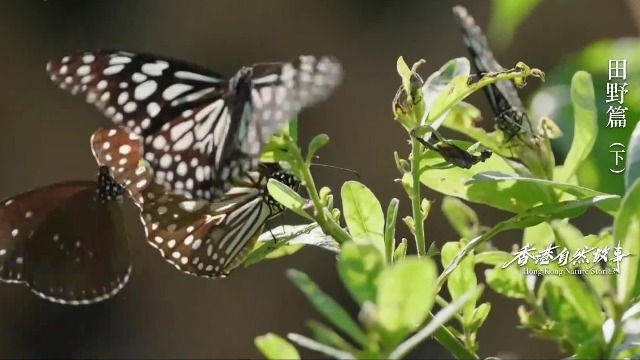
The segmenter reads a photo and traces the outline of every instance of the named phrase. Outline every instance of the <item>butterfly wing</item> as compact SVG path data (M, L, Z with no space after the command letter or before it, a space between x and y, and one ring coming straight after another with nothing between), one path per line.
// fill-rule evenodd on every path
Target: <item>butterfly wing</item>
M248 135L242 147L243 151L253 158L257 158L261 153L264 145L269 137L281 131L287 123L295 118L301 110L310 107L327 99L330 95L342 81L344 76L341 64L333 57L325 56L318 58L308 55L304 55L291 62L254 65L252 75L251 101L253 106L250 126L248 126Z
M486 38L482 31L464 7L456 6L453 11L463 34L464 41L467 48L471 55L472 60L478 73L497 73L505 69L498 63L490 49ZM524 113L524 106L518 95L515 85L510 81L501 81L494 84L491 84L483 88L488 98L494 112L497 115L509 109L514 108Z
M204 277L223 277L234 267L246 259L267 220L272 214L269 206L263 203L261 197L256 194L257 189L243 188L221 202L213 204L202 201L187 200L177 195L167 193L145 201L141 215L149 243L158 249L165 259L183 272Z
M0 203L0 281L22 283L25 279L24 263L26 247L32 237L33 233L46 217L60 204L68 200L78 193L90 187L93 182L76 182L57 184L35 189L5 200Z
M127 190L136 205L141 206L142 200L141 195L141 191L152 183L152 179L153 175L151 171L146 171L139 166L143 156L143 146L141 137L128 131L120 126L119 128L100 128L93 133L90 139L92 151L98 165L108 167L116 182Z
M267 220L284 210L269 201L266 184L269 177L280 168L275 165L258 167L262 172L252 172L235 182L235 186L219 201L214 203L202 200L192 200L180 195L166 191L155 183L135 189L138 206L141 210L141 218L149 244L158 249L163 257L181 271L201 277L223 277L232 269L243 262L251 251ZM150 177L151 168L143 160L136 170L126 170L120 173L129 175L118 179L128 183L130 188L141 181ZM142 146L140 141L120 127L109 139L119 139L118 145L122 146L124 141L132 147L131 154L140 153L134 148ZM117 157L117 147L109 147L106 151L100 142L93 142L94 154L99 164L106 164L105 159L111 151L113 162ZM100 129L94 135L94 139L109 133L110 129ZM136 159L130 159L127 164L137 164Z
M235 133L229 134L230 141L214 144L214 135L228 127L231 120L223 96L227 90L227 81L219 75L197 66L183 62L153 55L104 50L105 51L77 53L49 63L47 68L52 80L71 93L85 93L88 102L93 104L115 123L143 137L144 141L144 157L154 169L155 182L162 185L165 190L182 194L189 198L214 199L230 188L231 172L227 169L235 159L219 158L214 163L212 154L228 150L216 148L220 146L228 146L232 155L237 142ZM239 158L237 165L242 165Z
M104 170L100 175L98 183L81 181L58 183L14 197L0 212L0 226L2 230L2 245L7 252L2 260L2 280L23 283L39 296L53 302L72 305L83 305L102 301L114 295L122 289L128 280L131 271L128 244L119 202L122 189ZM13 227L11 239L5 235L9 227Z

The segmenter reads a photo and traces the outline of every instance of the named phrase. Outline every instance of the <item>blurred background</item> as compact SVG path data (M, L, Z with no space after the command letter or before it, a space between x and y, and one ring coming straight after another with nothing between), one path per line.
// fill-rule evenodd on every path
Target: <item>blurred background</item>
M392 152L408 153L407 134L393 120L391 102L400 82L395 69L396 60L401 54L409 64L423 57L427 62L420 69L424 79L449 59L468 55L450 10L453 5L464 5L489 36L498 60L506 67L513 67L519 60L548 73L545 89L556 92L556 103L540 102L533 109L558 121L565 132L565 139L557 143L558 163L570 143L572 124L562 125L567 116L562 107L563 89L577 68L593 72L599 106L606 93L607 58L615 58L619 47L637 49L638 40L623 46L617 39L639 35L629 6L636 2L588 0L540 1L525 17L501 12L488 0L429 1L407 0L270 0L109 1L101 0L2 0L0 4L0 142L0 199L60 180L93 179L96 168L89 147L89 137L96 128L110 123L81 97L73 98L50 82L44 68L47 61L75 51L108 48L162 54L205 66L230 76L242 65L290 59L300 54L332 54L342 61L347 73L346 81L327 102L302 114L299 125L302 145L319 132L328 134L332 142L320 152L319 162L356 170L385 206L393 196L400 199L402 217L411 212L401 186L393 181L397 175ZM308 273L322 288L355 313L357 309L339 283L332 254L318 249L304 249L295 255L237 270L228 279L210 280L184 275L162 260L147 243L132 204L126 204L134 270L129 284L113 299L93 306L73 307L51 304L34 296L24 287L0 283L0 358L258 358L252 339L267 332L307 334L305 320L320 317L283 274L286 268L296 268ZM519 358L558 358L556 346L533 338L517 328L517 302L498 297L488 288L484 296L494 304L480 335L480 355ZM426 224L427 238L440 244L457 239L439 210L441 196L425 189L426 196L436 202ZM593 187L618 193L616 179L602 175L610 165L593 157L586 171L597 176ZM315 168L317 184L330 187L337 193L350 174L326 168ZM640 115L640 84L634 88L629 78L629 134ZM588 212L577 224L585 231L596 231L609 224L597 212ZM448 355L435 343L427 343L413 353L416 358L444 358ZM475 204L485 225L495 224L509 215ZM480 92L468 100L482 110L487 129L492 126L490 108ZM520 239L519 232L507 232L495 242L507 250ZM542 85L534 79L520 94L529 104ZM629 52L629 75L640 69L640 50ZM593 153L606 155L607 142ZM606 133L612 135L627 141L628 133ZM398 237L410 235L400 225ZM298 218L286 217L286 223L299 222ZM606 121L601 112L602 130Z

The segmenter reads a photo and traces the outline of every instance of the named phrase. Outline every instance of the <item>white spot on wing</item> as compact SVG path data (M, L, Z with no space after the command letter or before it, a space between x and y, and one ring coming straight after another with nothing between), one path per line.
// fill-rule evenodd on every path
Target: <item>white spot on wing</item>
M154 93L156 91L157 87L157 82L153 80L149 80L136 86L135 90L134 91L134 98L137 100L144 100Z
M166 61L158 60L154 63L148 63L141 66L142 71L148 75L153 76L159 76L161 75L163 70L167 68L168 68L169 64Z
M103 70L103 74L106 75L114 75L120 72L120 71L124 69L124 65L113 65Z
M171 101L185 92L191 90L193 87L189 85L179 83L175 83L168 87L164 90L162 95L164 100L169 101Z

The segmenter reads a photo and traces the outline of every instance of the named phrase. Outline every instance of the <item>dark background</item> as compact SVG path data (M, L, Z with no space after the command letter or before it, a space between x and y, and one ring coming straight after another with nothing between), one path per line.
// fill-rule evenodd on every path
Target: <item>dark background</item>
M80 97L73 98L49 81L44 69L47 61L73 51L112 48L162 54L207 66L220 73L231 75L243 64L290 59L300 54L333 54L342 61L347 72L346 81L328 102L304 113L299 124L302 144L321 131L331 136L331 143L320 152L320 162L354 169L362 175L362 181L378 195L385 208L392 196L401 199L401 216L409 213L408 202L400 186L392 181L397 175L392 155L394 150L407 154L406 133L392 120L391 101L400 82L395 69L396 58L402 54L409 64L422 57L428 61L420 70L425 77L451 58L467 55L450 11L453 5L464 5L486 31L492 3L487 0L450 1L310 0L69 1L1 0L0 11L0 199L28 189L67 179L92 179L96 167L89 148L89 137L96 128L110 123ZM182 274L160 259L155 249L147 246L132 205L126 206L135 268L130 282L118 296L106 302L86 307L59 306L39 299L22 287L0 283L0 357L257 358L253 338L269 331L306 333L305 320L319 317L284 275L285 268L297 268L310 274L322 288L356 311L338 280L333 255L316 249L306 249L293 256L243 269L222 280L205 280ZM636 35L624 1L544 1L520 27L508 51L495 54L506 67L522 61L546 71L561 63L564 56L597 39ZM487 289L485 297L495 302L480 336L481 356L558 357L556 345L529 338L528 333L517 329L516 302L503 300ZM457 239L438 209L440 197L426 189L428 198L437 200L426 225L427 239L440 243ZM315 170L318 184L331 187L337 193L349 174L321 168ZM437 344L426 344L414 354L422 358L447 357ZM507 215L478 206L483 224L493 224ZM489 108L481 95L470 100L486 114ZM502 238L506 247L520 239L518 233L508 233ZM587 218L593 229L605 225ZM538 86L534 80L524 94Z

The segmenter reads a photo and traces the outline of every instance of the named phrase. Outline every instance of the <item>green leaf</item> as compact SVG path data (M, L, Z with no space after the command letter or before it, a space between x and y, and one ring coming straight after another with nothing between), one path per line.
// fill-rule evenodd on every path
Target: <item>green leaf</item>
M314 155L316 154L318 150L324 146L329 142L329 138L328 135L324 134L318 134L310 141L308 149L307 157L306 159L307 163L311 163L312 160Z
M404 259L406 255L407 247L407 239L403 238L401 242L396 248L394 252L394 262L398 262Z
M452 300L457 299L465 294L469 289L474 288L477 284L477 279L475 273L473 255L471 252L469 256L465 257L455 268L450 275L447 282L447 286L451 295ZM462 250L463 246L460 242L446 242L442 248L441 253L442 264L445 268L450 265L457 254ZM471 316L475 306L475 301L470 301L464 306L463 318L465 327L471 320Z
M483 287L480 285L475 288L470 290L462 296L440 310L426 326L401 344L389 354L388 359L393 360L403 359L412 350L432 335L447 322L471 299L475 299L481 294Z
M625 186L627 190L640 178L640 120L636 125L636 126L631 136L628 147L626 155Z
M457 198L449 196L445 196L442 203L442 210L445 216L457 233L463 238L470 239L478 235L480 224L477 215L473 209Z
M330 297L320 290L316 284L304 273L293 269L287 270L287 275L292 282L302 291L317 310L335 326L363 346L368 342L367 336L355 321L349 316L348 312Z
M585 283L580 281L576 276L549 276L544 278L542 283L540 292L545 294L544 299L551 319L557 321L559 326L561 327L560 332L565 335L575 348L580 344L589 340L596 332L601 331L601 326L604 320L600 307L596 299L587 289Z
M459 75L452 79L433 102L430 107L426 122L428 124L443 117L442 121L444 121L444 116L446 116L446 112L445 110L451 107L456 103L464 98L465 93L469 92L469 75Z
M244 267L250 266L267 259L276 259L285 256L294 254L306 245L315 246L334 253L340 253L340 248L338 242L330 236L323 233L317 223L306 225L284 225L270 230L260 235L250 255L244 263Z
M476 264L484 264L494 266L500 265L501 266L506 263L513 259L513 254L503 251L486 251L488 252L483 252L476 254L474 254L473 259Z
M387 211L387 215L385 225L384 239L385 243L385 257L387 264L393 263L395 240L395 229L397 218L399 199L393 198L390 202Z
M426 111L424 116L419 125L424 125L426 121L426 116L431 109L435 101L443 92L449 83L455 78L461 76L469 76L471 67L468 59L463 57L451 60L446 63L437 71L430 75L425 82L422 89L423 93ZM446 112L439 118L434 120L431 124L433 128L437 129L450 112ZM428 133L425 137L431 136Z
M414 331L423 323L432 307L434 302L436 293L433 285L437 274L436 264L429 258L406 257L405 259L384 270L380 276L378 282L377 302L378 310L378 320L380 325L386 332L387 343L394 344L402 340L405 336Z
M558 254L565 246L570 252L570 254L575 254L577 250L592 249L602 249L605 247L612 248L611 243L602 241L595 235L583 236L579 229L568 222L562 221L552 221L551 224L556 241L555 242L559 247L556 251ZM589 272L600 268L599 264L595 264L591 262L583 264L577 264L577 268L586 271L582 276L588 283L597 296L604 296L610 290L608 281L608 277L601 274L596 274Z
M412 72L404 60L402 56L400 56L397 61L396 65L398 74L401 76L402 80L402 85L404 89L411 89L411 80Z
M544 73L538 69L533 69L523 63L518 63L517 68L502 71L498 73L486 74L479 80L475 83L471 82L471 78L466 75L462 75L454 77L434 101L428 114L426 124L429 124L447 113L448 110L474 92L485 86L501 81L515 79L520 79L522 82L524 78L531 76L539 77L544 80Z
M264 335L256 337L254 341L256 346L265 357L266 359L273 360L287 359L296 360L301 358L295 347L286 340L275 334L269 333Z
M267 186L269 193L274 199L287 208L293 211L297 214L313 221L313 218L302 209L309 201L303 198L289 187L270 177Z
M500 155L512 156L509 152L502 144L503 140L502 132L498 131L487 132L484 128L475 124L482 118L479 110L468 103L461 102L452 108L450 114L445 120L442 125L445 127L465 135L476 142L480 142L486 148L491 149L494 153L493 157ZM513 172L511 166L507 165L506 171Z
M493 269L486 270L485 275L487 284L496 292L506 297L517 299L521 299L527 296L529 291L527 287L525 277L522 273L520 268L514 267L508 267L502 270L502 266L497 266Z
M339 253L340 249L337 241L328 235L324 234L317 223L302 225L283 225L267 231L260 235L251 253L244 263L244 267L247 267L267 259L273 259L293 254L305 245L315 246L334 253Z
M343 205L343 214L351 235L356 242L360 242L364 241L376 247L383 257L385 253L384 232L384 215L380 203L373 193L364 185L356 181L348 181L342 187L341 193Z
M472 319L471 323L468 325L467 330L473 333L477 332L487 318L491 308L491 304L488 302L482 304L473 310Z
M353 242L343 243L338 263L338 272L343 282L352 296L361 307L364 302L369 301L375 303L376 295L376 284L380 273L385 266L384 260L376 248L370 245L358 245Z
M346 360L356 360L355 356L347 352L336 349L326 345L320 343L314 340L298 334L290 333L288 336L289 340L297 344L302 347L324 354L330 357L335 359Z
M575 359L596 359L601 357L602 344L600 337L594 336L588 341L582 344L579 344L576 350ZM617 358L616 356L611 358Z
M307 323L307 327L309 328L315 339L321 343L328 345L332 347L352 353L352 354L356 352L356 349L332 329L325 325L319 322L310 319Z
M612 215L616 212L619 206L619 197L615 195L598 192L591 189L575 185L546 180L542 179L525 177L517 175L507 174L496 172L486 172L476 175L473 180L468 182L472 185L487 182L510 182L512 181L525 183L538 184L545 188L549 191L554 190L559 190L574 196L579 199L585 199L590 197L605 196L612 198L597 205L600 209ZM551 201L550 205L556 202Z
M549 223L544 222L534 226L524 229L524 235L521 244L523 246L529 244L533 247L540 249L544 248L555 241L553 230Z
M619 246L623 254L631 254L620 261L620 273L617 279L617 297L620 304L628 304L631 299L639 295L638 290L640 287L637 283L637 276L640 258L640 180L637 180L631 187L623 198L620 210L614 221L614 232L613 234L615 246Z
M289 122L288 127L289 131L289 135L294 143L297 143L298 139L298 119L296 118Z
M574 119L574 133L572 145L562 167L558 168L553 178L558 182L568 182L576 173L580 164L584 162L589 155L595 143L598 133L597 112L595 96L593 84L590 74L583 71L579 71L573 76L571 87L571 96L573 105Z
M490 39L496 41L499 49L504 49L512 41L513 35L518 26L541 1L539 0L520 0L516 1L508 0L493 0L491 21L488 33Z
M539 184L514 181L493 182L483 181L471 182L478 174L495 172L506 173L513 173L511 167L500 157L495 155L483 162L476 164L470 170L457 167L452 167L437 153L433 151L427 151L421 159L420 166L422 170L419 180L426 186L440 193L477 203L486 204L506 211L521 212L540 203L552 203L553 199L546 188ZM464 149L472 145L470 142L452 141L456 145ZM411 181L411 175L404 175L403 181Z
M290 161L291 157L289 153L285 152L287 151L278 145L271 145L267 144L260 158L260 161L266 163L277 163L283 161L285 162Z

